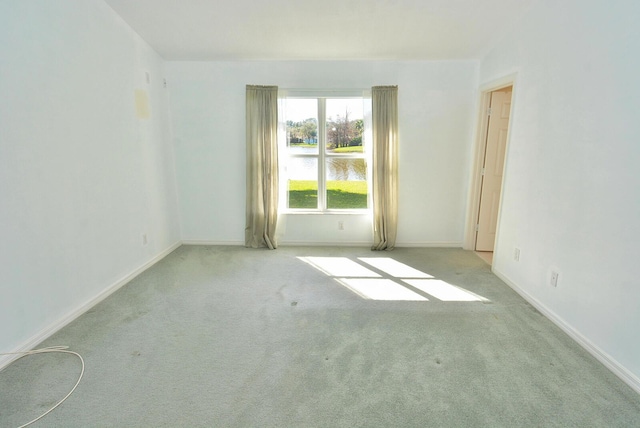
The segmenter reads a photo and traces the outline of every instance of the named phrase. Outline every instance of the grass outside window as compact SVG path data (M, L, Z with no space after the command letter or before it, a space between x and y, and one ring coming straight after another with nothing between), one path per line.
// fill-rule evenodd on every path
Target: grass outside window
M339 180L330 180L326 182L327 190L327 209L363 209L367 208L367 182L358 180L349 181ZM318 189L317 181L311 180L290 180L288 189L289 197L289 208L298 209L317 209L318 205L317 199Z

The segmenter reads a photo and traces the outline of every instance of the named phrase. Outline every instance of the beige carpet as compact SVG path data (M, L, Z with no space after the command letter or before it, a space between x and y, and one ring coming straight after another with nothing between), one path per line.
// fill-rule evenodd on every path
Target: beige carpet
M179 249L41 345L67 345L84 356L88 368L79 388L62 406L33 426L88 427L165 427L190 426L225 427L509 427L521 426L596 427L640 427L640 397L492 274L488 265L473 253L456 249L401 249L379 253L367 249L287 247L273 251L228 247L183 247ZM65 394L76 380L80 365L72 355L40 355L20 360L0 373L0 427L16 426L37 416Z

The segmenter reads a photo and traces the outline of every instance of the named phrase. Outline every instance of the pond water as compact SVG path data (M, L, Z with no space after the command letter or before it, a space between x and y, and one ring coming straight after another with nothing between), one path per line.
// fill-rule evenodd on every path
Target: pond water
M351 181L366 180L366 163L364 159L358 158L328 158L327 163L326 180L342 180ZM287 166L289 178L295 180L317 180L317 158L292 158ZM314 148L308 148L292 147L288 149L290 153L318 153Z

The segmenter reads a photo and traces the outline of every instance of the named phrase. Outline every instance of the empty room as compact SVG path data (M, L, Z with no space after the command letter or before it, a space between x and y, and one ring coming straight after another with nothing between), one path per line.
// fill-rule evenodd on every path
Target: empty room
M2 0L0 12L0 426L402 427L640 426L640 281L636 265L640 212L640 4L629 0L415 0L237 1L154 0Z

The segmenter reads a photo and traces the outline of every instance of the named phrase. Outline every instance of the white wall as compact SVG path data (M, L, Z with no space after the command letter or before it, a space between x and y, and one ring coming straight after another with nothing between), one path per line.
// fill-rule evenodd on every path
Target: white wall
M588 345L622 367L623 374L640 388L640 282L637 269L640 228L640 77L640 7L636 1L544 1L538 3L522 23L481 62L480 82L488 82L515 71L517 78L501 218L494 270L529 296ZM557 289L548 284L552 267L560 272ZM514 247L521 248L520 262L515 262L512 257Z
M0 4L0 258L0 351L10 351L27 345L51 328L129 274L180 240L166 89L162 87L163 61L101 0L6 1ZM137 119L134 108L134 89L146 91L150 101L150 119ZM148 245L142 246L141 233L148 234ZM149 72L151 84L146 83L145 72Z
M170 62L166 64L169 81L176 152L177 175L183 239L187 241L203 241L240 244L244 242L245 212L245 84L273 84L283 88L369 88L374 85L399 84L400 158L400 195L398 245L461 245L462 240L469 157L477 82L477 62L294 62L280 61L276 62ZM281 243L332 243L370 245L372 241L371 222L368 216L289 215L283 225ZM345 231L338 231L338 220L344 221Z

